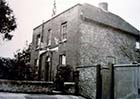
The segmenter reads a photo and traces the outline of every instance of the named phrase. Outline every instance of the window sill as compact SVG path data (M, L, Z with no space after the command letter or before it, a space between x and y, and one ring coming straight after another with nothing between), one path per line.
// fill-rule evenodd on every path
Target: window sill
M140 52L140 49L136 48L135 50L136 52Z
M59 44L67 42L67 39L62 39L63 40L59 41Z

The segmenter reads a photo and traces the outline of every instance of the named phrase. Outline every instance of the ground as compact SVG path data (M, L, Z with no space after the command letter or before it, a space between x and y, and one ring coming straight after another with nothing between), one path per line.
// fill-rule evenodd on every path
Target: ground
M10 93L0 92L0 99L86 99L79 96L67 95L52 95L38 94L40 95L36 94L28 94L14 93Z

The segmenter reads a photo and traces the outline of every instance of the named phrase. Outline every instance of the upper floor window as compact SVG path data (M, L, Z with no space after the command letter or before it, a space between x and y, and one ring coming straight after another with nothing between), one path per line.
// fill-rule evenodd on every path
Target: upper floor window
M37 37L37 42L36 44L37 46L36 45L37 49L40 45L41 37L40 39L40 34L38 34Z
M51 45L52 41L51 42L52 38L52 30L50 28L48 31L48 45Z
M61 36L62 40L67 39L67 22L65 22L61 24Z

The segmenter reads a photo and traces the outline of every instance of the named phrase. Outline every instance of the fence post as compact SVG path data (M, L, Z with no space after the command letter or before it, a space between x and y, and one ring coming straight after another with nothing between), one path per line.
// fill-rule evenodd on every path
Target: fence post
M114 99L114 65L110 63L109 62L110 74L110 92L109 96L110 94L109 99Z
M101 65L99 63L96 67L96 99L101 99L102 97L102 83L101 70Z

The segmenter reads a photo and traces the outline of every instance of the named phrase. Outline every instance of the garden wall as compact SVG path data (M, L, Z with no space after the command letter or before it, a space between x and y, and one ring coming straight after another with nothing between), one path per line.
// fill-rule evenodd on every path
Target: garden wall
M3 92L13 92L28 93L49 93L50 91L51 89L52 91L53 84L52 82L38 81L25 81L11 80L5 80L1 79L0 82L0 91Z

